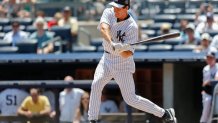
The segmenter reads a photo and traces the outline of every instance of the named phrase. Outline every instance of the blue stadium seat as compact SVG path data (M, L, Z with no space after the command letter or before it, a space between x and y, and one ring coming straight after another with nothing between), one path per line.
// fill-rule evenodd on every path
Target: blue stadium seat
M155 15L154 18L155 23L161 22L174 23L176 19L176 16L172 14L160 14L162 15L158 14L160 15Z
M139 33L148 35L148 37L152 37L156 36L156 34L155 30L147 29L145 30L141 30L141 32Z
M218 31L211 30L207 30L209 31L205 31L210 34L210 36L214 37L214 36L218 34Z
M8 26L4 26L3 28L3 32L6 33L12 31L12 26L10 25ZM25 26L24 25L20 25L20 30L25 30Z
M167 4L168 8L182 8L180 9L184 10L186 5L186 1L184 0L168 0L168 6Z
M145 45L136 45L135 47L134 45L135 51L136 52L143 52L148 50L148 47Z
M27 40L19 42L16 43L16 45L18 48L18 52L21 53L36 53L37 51L37 40L31 39L27 39Z
M185 13L188 14L195 14L198 10L199 12L199 8L186 8Z
M18 47L13 47L15 46L11 47L13 46L3 46L5 47L0 47L0 54L11 54L19 52L18 51Z
M188 3L188 8L200 8L200 5L206 1L203 0L189 0Z
M104 39L102 38L93 38L92 40L91 38L90 44L93 46L97 47L101 46Z
M20 23L20 25L22 25L27 26L32 25L33 21L32 18L15 18L11 20L11 22L16 21Z
M180 30L180 22L177 22L173 24L172 28L175 29Z
M177 22L181 22L179 21L183 19L190 21L188 22L194 22L195 18L195 15L193 14L181 14L177 15Z
M12 44L12 42L4 40L0 40L0 47L5 46L11 46Z
M104 50L103 46L99 46L98 48L97 46L97 52L104 52Z
M165 22L158 22L160 23L155 23L149 26L149 29L155 30L155 31L159 30L162 24L167 23ZM168 23L170 25L171 25L172 28L172 23Z
M173 51L187 51L192 52L196 47L196 45L175 45L173 49Z
M167 44L158 44L156 45L152 45L148 46L148 51L153 51L151 52L158 51L171 51L172 50L172 46Z
M36 27L31 25L32 26L27 26L25 31L30 32L28 33L32 33L36 31L37 30Z
M5 33L4 32L0 32L0 39L3 39L5 35Z
M180 8L167 8L163 10L164 14L180 14L184 11Z
M148 0L148 6L150 9L151 10L156 10L157 13L163 13L163 11L166 7L166 5L165 0Z
M179 45L181 42L181 38L179 37L180 38L175 38L169 39L164 41L164 44L175 45Z
M0 18L0 26L6 26L10 24L10 19L8 18Z
M52 32L55 32L55 36L59 36L64 40L68 41L72 41L71 28L70 26L66 26L62 27L58 26L53 26L51 29Z
M175 29L171 29L169 33L173 33L180 32L179 30ZM156 33L156 35L161 35L162 34L161 31L162 30L158 30Z
M94 46L73 46L73 52L95 52L96 51L96 47Z

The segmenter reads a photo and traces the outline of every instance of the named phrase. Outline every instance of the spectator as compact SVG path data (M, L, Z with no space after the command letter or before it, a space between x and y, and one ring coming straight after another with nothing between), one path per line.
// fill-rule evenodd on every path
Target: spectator
M185 30L185 35L187 35L182 37L182 42L180 43L185 44L199 45L200 43L201 38L200 40L200 34L199 33L195 31L195 28L193 24L188 24L186 29Z
M18 4L16 0L7 0L9 1L5 1L2 3L2 7L5 9L3 10L7 13L5 13L7 18L13 18L18 17L18 13L21 9L21 5L19 3Z
M71 10L69 6L65 6L67 7L64 7L63 13L63 17L58 21L58 26L62 26L61 27L65 26L69 26L71 27L72 41L69 37L68 41L69 40L67 45L67 49L70 51L72 50L72 46L73 42L75 42L77 40L78 32L78 26L79 28L77 18L73 17L71 17Z
M214 18L213 13L209 12L206 14L207 20L206 18L206 22L203 22L199 23L196 29L196 31L202 33L207 32L211 30L214 31L218 31L218 25L214 20Z
M85 123L89 121L88 119L88 115L89 101L89 93L87 92L85 92L82 97L81 99L80 106L77 110L76 113L76 117L75 115L74 122L72 123L81 123L79 122Z
M35 2L32 0L25 0L23 1L22 2L21 9L18 13L18 16L21 18L29 18L34 17L35 9Z
M18 110L18 114L21 115L25 116L29 118L36 117L45 116L49 116L51 110L50 103L47 97L45 96L40 95L39 89L33 88L30 89L30 94L31 96L26 97L22 103Z
M196 25L202 22L205 22L206 20L206 16L205 15L209 12L213 13L213 6L210 4L206 3L202 3L200 6L199 11L196 12L195 17L195 23Z
M180 20L180 29L179 29L181 33L180 34L181 39L186 40L187 38L187 34L185 33L185 29L186 29L189 23L188 20L184 19Z
M20 28L20 26L19 22L15 21L11 23L12 27L12 31L11 31L7 33L5 34L7 35L5 35L3 40L6 40L12 42L12 46L15 46L17 42L25 41L28 37L28 33L20 30L19 26Z
M59 105L60 111L60 123L72 123L74 118L75 118L77 108L79 107L82 95L84 94L84 91L78 88L66 88L60 93L59 98L59 103L60 107ZM64 79L64 81L68 83L73 81L73 77L69 76L66 76Z
M170 32L171 26L169 23L163 23L160 28L161 32L161 34L168 34Z
M29 94L23 90L14 88L10 88L3 90L0 94L0 107L1 115L16 115L17 113L18 108L21 104L22 102Z
M197 52L207 52L211 50L216 50L216 48L214 47L210 47L211 40L212 40L211 36L207 33L203 33L201 36L201 44L200 45L196 47L194 51Z
M218 64L216 62L216 52L212 51L209 51L206 56L206 61L207 65L203 68L203 81L202 85L203 89L201 93L202 95L202 99L203 107L202 114L200 119L200 123L208 123L209 121L209 117L211 108L212 96L212 87L211 80L218 80Z
M46 23L44 19L42 17L38 17L35 22L36 23L37 31L32 34L31 34L30 38L32 39L36 39L38 43L37 53L40 54L45 53L43 54L51 53L53 50L53 43L48 43L47 46L42 45L47 42L54 37L53 36L50 32L44 30L45 23Z
M101 99L100 112L101 113L114 113L118 112L118 108L116 104L113 100L109 100L108 98L108 94L106 90L104 89L102 93Z
M218 35L215 35L213 39L212 38L211 47L215 47L217 50L218 46Z
M37 27L36 22L38 19L39 18L43 18L45 20L45 14L44 11L40 11L40 10L36 12L36 17L34 23L33 21L33 26L36 27ZM42 28L47 29L48 29L47 24L46 20L45 22L44 20L44 25L43 23L44 27Z
M53 19L49 21L48 22L48 29L51 29L52 26L54 26L58 25L58 21L62 18L62 14L60 12L56 12Z

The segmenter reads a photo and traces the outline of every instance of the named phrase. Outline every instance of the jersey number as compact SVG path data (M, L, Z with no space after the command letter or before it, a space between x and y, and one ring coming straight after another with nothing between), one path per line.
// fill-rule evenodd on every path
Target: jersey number
M6 105L17 105L17 96L15 95L6 95Z

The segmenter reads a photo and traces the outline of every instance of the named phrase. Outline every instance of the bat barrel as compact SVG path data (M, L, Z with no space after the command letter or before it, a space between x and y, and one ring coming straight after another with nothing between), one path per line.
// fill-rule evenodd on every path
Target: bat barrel
M135 43L129 44L131 45L135 45L144 43L149 42L154 42L161 41L173 38L179 37L180 35L180 33L178 32L174 33L172 33L166 34L151 38L147 39L143 41L140 41Z

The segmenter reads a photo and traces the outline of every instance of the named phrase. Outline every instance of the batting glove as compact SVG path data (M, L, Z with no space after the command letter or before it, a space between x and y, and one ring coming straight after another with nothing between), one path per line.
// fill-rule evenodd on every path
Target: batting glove
M113 48L114 51L120 51L120 49L124 46L122 45L124 44L120 43L111 42L111 44Z
M132 48L130 44L122 44L122 46L119 50L119 52L128 51L130 50L131 52Z

